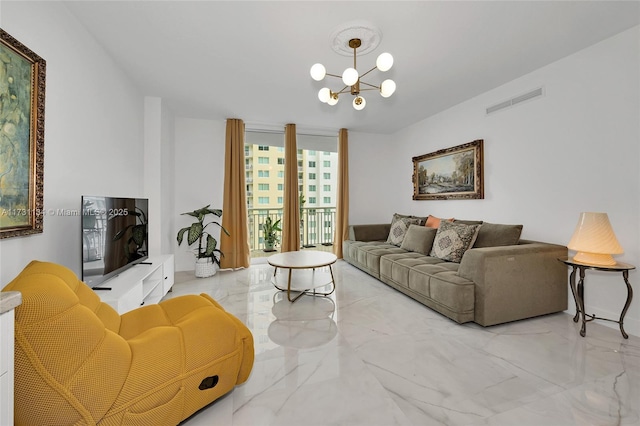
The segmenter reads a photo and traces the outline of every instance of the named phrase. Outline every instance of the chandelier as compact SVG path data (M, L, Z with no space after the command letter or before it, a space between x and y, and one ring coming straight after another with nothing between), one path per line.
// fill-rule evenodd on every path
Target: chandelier
M345 86L340 91L334 91L327 87L323 87L318 93L319 100L332 106L337 104L341 94L348 93L354 96L352 104L354 109L361 110L365 108L366 104L366 100L360 93L364 91L379 91L380 95L386 98L392 95L396 89L396 85L394 81L390 79L383 80L379 85L370 84L361 79L376 69L382 72L388 71L393 65L393 56L386 52L379 55L376 61L376 66L361 74L357 71L357 49L361 47L363 43L362 37L353 37L348 39L348 48L353 50L353 67L346 68L341 75L327 73L325 67L319 63L314 64L310 70L311 77L317 81L321 81L327 76L333 77L341 79ZM352 36L355 31L362 31L363 27L360 24L357 28L351 27L340 30L334 42L334 49L339 53L344 53L344 48L340 52L336 47L336 43L340 43L339 36ZM369 43L366 50L368 52L377 46L380 38L379 32L368 27L365 30L375 35L364 39L368 42L373 39L373 43Z

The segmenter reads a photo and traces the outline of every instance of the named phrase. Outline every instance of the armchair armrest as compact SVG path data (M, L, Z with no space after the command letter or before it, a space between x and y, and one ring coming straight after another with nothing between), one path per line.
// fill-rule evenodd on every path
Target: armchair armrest
M457 274L475 283L475 322L485 326L566 310L567 306L567 267L557 259L568 255L566 246L522 240L518 245L469 249L464 255Z
M349 226L349 240L358 241L382 241L387 240L391 226L391 224L366 224L364 225L353 225Z

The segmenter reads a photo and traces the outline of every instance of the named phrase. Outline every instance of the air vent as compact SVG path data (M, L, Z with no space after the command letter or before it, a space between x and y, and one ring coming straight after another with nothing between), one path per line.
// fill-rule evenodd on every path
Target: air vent
M504 109L509 108L515 105L538 97L544 94L543 86L539 88L531 91L508 100L499 103L486 108L486 114L488 115L500 110Z

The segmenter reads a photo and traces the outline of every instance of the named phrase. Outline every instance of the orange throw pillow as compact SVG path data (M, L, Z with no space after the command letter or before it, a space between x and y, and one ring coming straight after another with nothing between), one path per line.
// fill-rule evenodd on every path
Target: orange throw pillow
M425 224L426 227L433 228L439 228L440 223L443 219L429 215ZM444 219L449 222L453 222L455 218L452 218L448 219Z

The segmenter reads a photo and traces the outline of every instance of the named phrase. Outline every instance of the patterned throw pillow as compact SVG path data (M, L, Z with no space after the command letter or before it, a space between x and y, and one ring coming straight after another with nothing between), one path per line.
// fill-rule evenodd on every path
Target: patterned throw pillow
M442 221L437 231L431 251L430 256L438 258L447 261L459 263L467 250L472 247L477 237L479 230L482 225L471 225L459 224Z
M413 224L418 224L421 220L418 218L413 218L395 214L394 215L387 241L387 243L399 246L401 245L403 241L409 226Z

